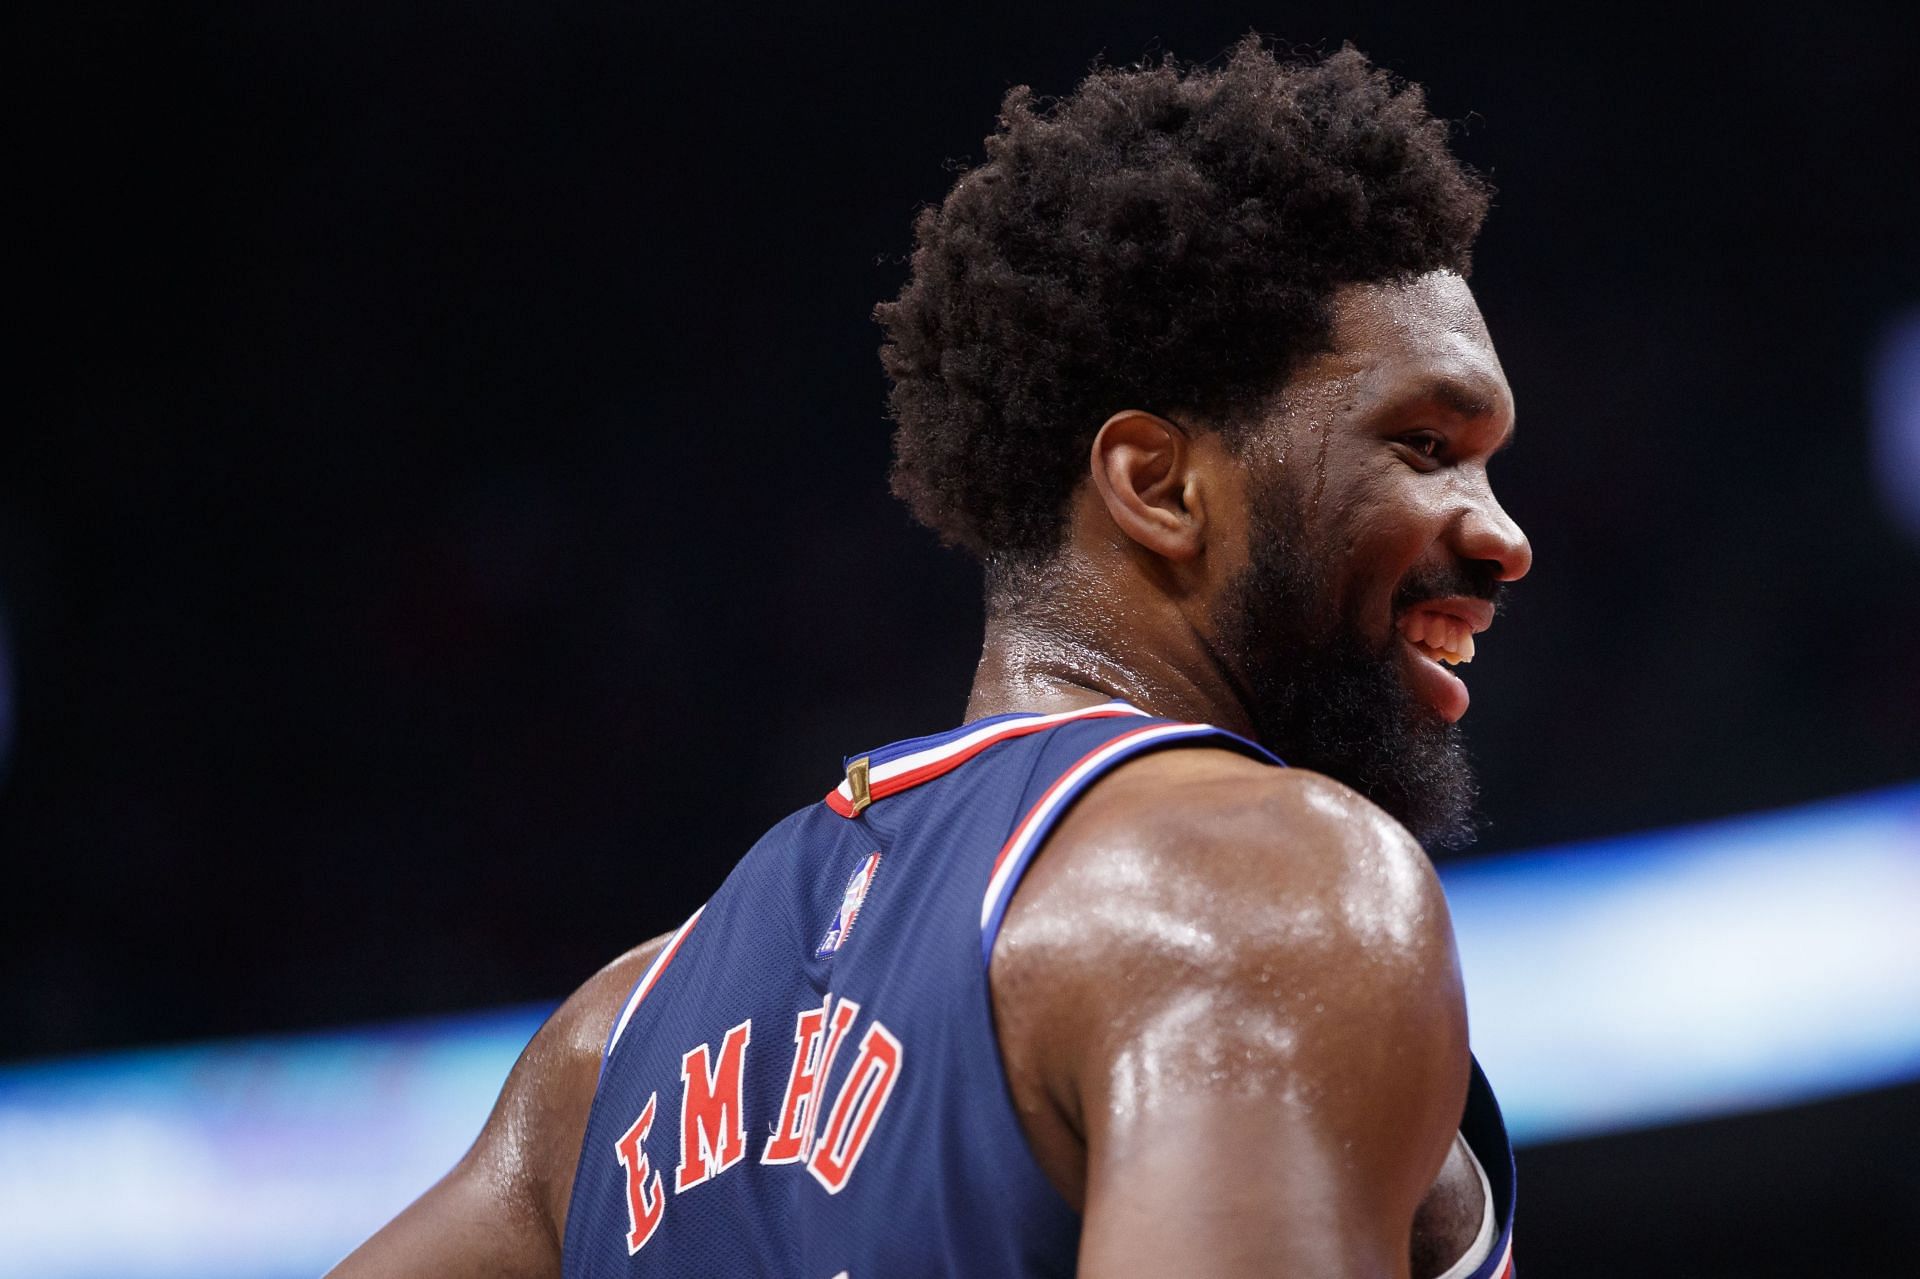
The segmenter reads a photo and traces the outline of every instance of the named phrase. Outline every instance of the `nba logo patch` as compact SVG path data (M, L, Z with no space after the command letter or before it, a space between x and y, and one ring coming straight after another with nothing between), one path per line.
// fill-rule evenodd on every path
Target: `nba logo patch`
M839 909L814 954L815 959L829 959L846 941L871 885L881 854L876 850L866 858L847 883Z

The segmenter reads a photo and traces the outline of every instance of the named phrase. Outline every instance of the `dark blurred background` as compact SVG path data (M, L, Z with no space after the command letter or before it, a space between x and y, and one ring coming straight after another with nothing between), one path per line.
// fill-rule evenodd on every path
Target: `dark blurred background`
M845 752L958 722L980 632L975 572L912 525L884 488L889 443L870 307L900 287L913 217L974 157L1008 86L1068 91L1095 55L1213 57L1249 28L1322 50L1345 40L1420 83L1499 194L1473 277L1520 404L1520 441L1497 477L1538 558L1475 676L1471 739L1485 779L1486 852L1774 807L1920 775L1920 555L1882 505L1871 469L1871 370L1889 327L1920 304L1920 20L1912 4L1510 11L1442 5L540 5L35 5L15 18L16 393L0 480L0 569L10 740L0 812L7 903L0 935L0 1058L556 999L617 952L682 920L766 825L827 789ZM1911 1141L1846 1187L1840 1169L1920 1115L1910 1088L1770 1117L1538 1149L1522 1160L1534 1273L1767 1274L1850 1255L1857 1273L1901 1273L1892 1222L1920 1210ZM1809 1204L1852 1244L1821 1231L1754 1233Z

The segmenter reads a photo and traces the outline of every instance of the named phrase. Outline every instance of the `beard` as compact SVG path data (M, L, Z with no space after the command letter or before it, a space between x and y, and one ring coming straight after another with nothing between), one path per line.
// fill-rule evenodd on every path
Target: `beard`
M1459 730L1413 696L1403 676L1395 630L1382 645L1371 644L1351 621L1337 616L1323 558L1313 556L1292 512L1299 504L1271 493L1255 499L1250 562L1230 586L1214 621L1220 656L1238 676L1259 741L1291 765L1314 769L1350 786L1399 821L1429 850L1457 849L1473 840L1477 785ZM1409 579L1396 595L1396 604L1451 594L1493 597L1494 583L1453 574Z

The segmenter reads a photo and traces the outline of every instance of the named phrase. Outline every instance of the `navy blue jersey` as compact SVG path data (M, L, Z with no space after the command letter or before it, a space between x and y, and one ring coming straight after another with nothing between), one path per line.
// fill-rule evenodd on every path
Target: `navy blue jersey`
M844 781L821 802L788 817L758 841L710 901L673 935L634 989L610 1033L573 1187L562 1264L567 1278L710 1274L862 1279L910 1275L1041 1276L1073 1274L1081 1221L1037 1167L1010 1099L996 1041L986 971L994 939L1019 877L1072 800L1109 768L1140 753L1186 743L1224 746L1279 763L1258 747L1210 726L1157 720L1121 702L1071 713L999 716L847 761ZM1510 1250L1512 1163L1496 1106L1476 1066L1465 1133L1493 1182L1500 1238L1472 1279L1503 1279Z

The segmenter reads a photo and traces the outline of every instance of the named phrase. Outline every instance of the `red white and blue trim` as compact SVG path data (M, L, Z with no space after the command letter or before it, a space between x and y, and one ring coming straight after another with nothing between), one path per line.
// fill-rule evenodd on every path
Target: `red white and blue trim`
M1495 1096L1478 1062L1472 1061L1468 1097L1461 1130L1491 1186L1491 1202L1496 1214L1497 1239L1486 1260L1472 1272L1468 1279L1514 1279L1514 1224L1517 1196L1516 1173L1510 1141Z
M1031 808L999 852L981 906L983 960L990 963L992 947L1014 889L1046 837L1078 796L1106 771L1125 759L1176 740L1200 737L1220 737L1279 764L1268 751L1209 724L1160 722L1127 732L1090 751L1064 772Z
M866 767L864 795L856 791L853 759L848 759L850 774L823 801L838 815L854 819L871 803L943 775L996 744L1079 720L1127 717L1153 719L1146 711L1117 700L1073 711L1039 715L1008 715L991 718L941 735L908 740L861 757ZM1059 777L1022 820L996 858L982 906L983 955L990 960L991 948L1013 889L1050 830L1078 795L1105 771L1128 757L1179 739L1215 736L1275 765L1282 762L1258 745L1209 724L1157 721L1117 736L1084 756Z
M630 994L610 1033L601 1058L601 1071L604 1076L606 1061L630 1022L639 1005L653 988L705 910L704 903L671 937L656 956Z
M868 792L873 802L933 779L959 766L995 744L1077 720L1126 716L1147 717L1147 713L1119 700L1074 711L1040 715L1011 715L994 717L939 736L908 740L869 755ZM859 811L850 779L844 780L824 797L828 807L843 817L854 817Z

